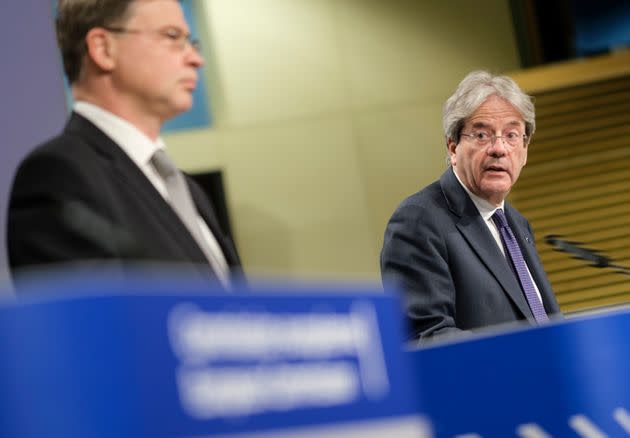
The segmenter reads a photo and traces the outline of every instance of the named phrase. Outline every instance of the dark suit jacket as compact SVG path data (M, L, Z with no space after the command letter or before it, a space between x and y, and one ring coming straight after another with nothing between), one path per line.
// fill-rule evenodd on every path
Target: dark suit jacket
M134 264L138 261L175 263L188 268L207 279L216 279L201 249L174 211L125 152L98 128L80 115L73 113L63 132L58 136L37 148L22 162L15 177L10 200L7 237L10 266L14 272L17 268L40 266L51 263L110 260L121 266ZM190 190L198 211L217 239L232 270L238 272L240 264L235 247L219 226L213 208L201 190L192 180L188 179Z
M471 199L449 167L440 179L403 201L391 218L386 229L381 257L382 278L385 284L396 286L405 293L406 311L410 322L411 336L416 339L520 320L535 321L518 281ZM532 230L526 219L505 201L506 217L516 237L532 276L540 291L547 314L559 313L559 308L536 251Z

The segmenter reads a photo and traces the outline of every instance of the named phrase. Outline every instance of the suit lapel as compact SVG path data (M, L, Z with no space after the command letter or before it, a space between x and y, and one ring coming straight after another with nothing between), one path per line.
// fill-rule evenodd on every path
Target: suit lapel
M508 297L528 319L533 319L533 315L519 284L507 261L501 252L483 219L472 201L453 173L452 167L443 174L440 180L442 191L447 201L450 210L460 218L456 225L461 234L478 256L480 261L496 279Z
M207 264L207 260L191 234L172 208L133 162L125 163L122 160L113 166L113 170L122 181L125 181L125 186L138 195L134 197L159 220L164 227L171 235L176 236L173 240L185 250L195 262Z
M175 236L172 240L185 251L193 262L207 264L206 258L190 233L174 211L137 166L117 144L86 119L74 112L65 131L73 134L79 134L101 155L108 160L115 177L124 182L124 186L138 195L134 197L150 212L151 216L157 218L170 235Z
M203 195L203 191L186 174L186 180L189 187L192 198L199 213L218 242L229 266L234 267L240 266L240 261L236 250L231 241L225 235L218 222L216 214L210 201Z

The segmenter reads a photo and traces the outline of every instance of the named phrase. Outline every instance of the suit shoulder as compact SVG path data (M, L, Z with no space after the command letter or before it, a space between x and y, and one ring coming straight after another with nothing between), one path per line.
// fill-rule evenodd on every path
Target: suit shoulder
M401 202L394 213L394 216L403 212L414 212L418 215L422 215L428 212L430 215L446 207L446 203L440 188L439 182L435 181L417 192L409 196Z
M63 133L35 147L20 163L13 179L12 191L14 195L40 193L53 193L57 191L77 192L83 190L94 181L100 180L102 176L97 164L98 159L94 151L83 141L79 137Z
M413 239L417 239L420 236L431 236L435 237L445 235L454 223L454 218L452 217L445 199L438 182L431 184L414 194L403 200L394 212L389 220L385 230L384 242L385 244L395 236L414 236Z
M87 143L80 136L65 132L63 132L38 145L23 159L22 164L27 164L34 161L45 160L58 160L72 162L80 162L87 156L94 155L93 148L87 147Z
M509 214L513 221L517 222L520 225L524 225L529 227L529 221L515 208L510 204L506 202L504 207L507 213L508 214Z

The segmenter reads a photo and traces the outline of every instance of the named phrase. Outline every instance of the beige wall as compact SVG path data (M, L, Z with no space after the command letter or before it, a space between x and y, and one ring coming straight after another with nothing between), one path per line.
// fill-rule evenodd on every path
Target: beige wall
M507 0L201 0L199 21L207 30L206 69L215 124L209 129L169 135L166 140L179 165L192 172L218 167L224 170L236 239L247 271L254 275L278 275L303 278L320 277L379 280L378 257L387 220L401 199L437 178L445 169L445 152L441 131L441 105L464 75L472 69L483 68L496 72L515 70L519 65Z

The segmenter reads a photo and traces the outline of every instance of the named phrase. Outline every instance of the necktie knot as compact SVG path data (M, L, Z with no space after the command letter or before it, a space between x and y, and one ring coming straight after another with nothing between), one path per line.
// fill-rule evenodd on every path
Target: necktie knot
M177 172L177 168L168 156L164 150L158 149L154 154L151 159L153 165L160 176L165 179L173 175Z
M498 208L492 216L492 219L499 229L500 228L504 228L508 227L508 224L504 213L502 209Z

